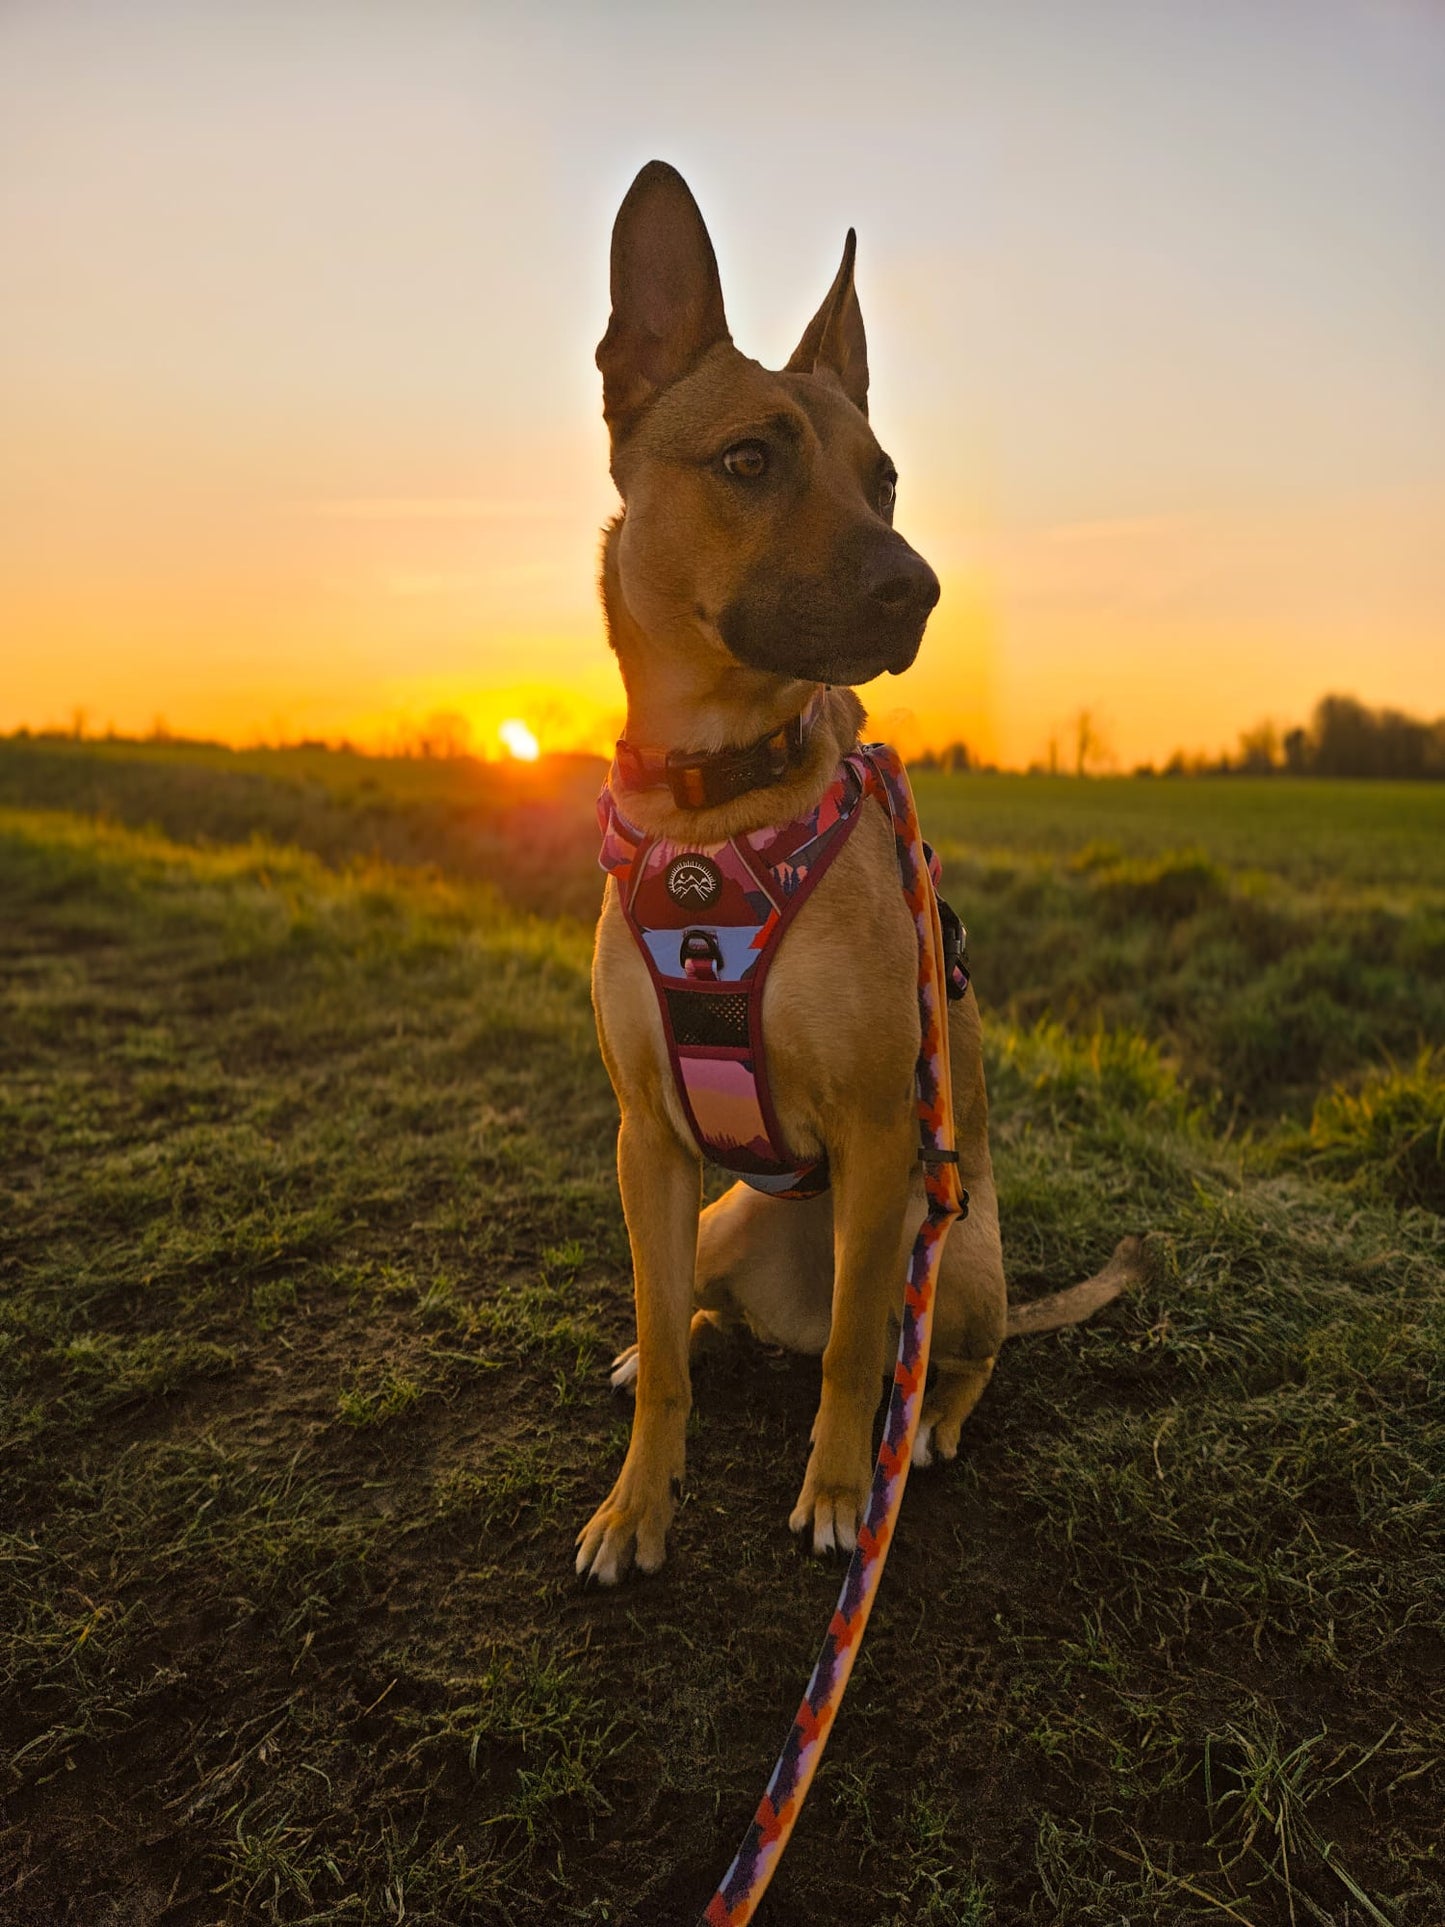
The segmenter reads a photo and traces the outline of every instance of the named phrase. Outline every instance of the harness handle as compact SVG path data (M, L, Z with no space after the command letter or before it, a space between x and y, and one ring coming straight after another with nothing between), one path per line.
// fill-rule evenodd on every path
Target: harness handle
M944 1243L954 1219L966 1213L967 1199L959 1188L951 1091L945 952L936 896L907 773L897 753L885 745L867 745L868 787L888 809L893 823L902 886L918 935L921 1040L916 1079L928 1211L909 1258L898 1350L885 1425L864 1518L835 1608L797 1714L739 1850L701 1917L700 1927L740 1927L752 1917L779 1863L814 1778L861 1644L896 1525L920 1417L931 1337L934 1299Z

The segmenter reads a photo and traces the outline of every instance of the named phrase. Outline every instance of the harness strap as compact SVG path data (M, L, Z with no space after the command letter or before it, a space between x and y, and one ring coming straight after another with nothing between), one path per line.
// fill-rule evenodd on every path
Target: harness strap
M958 1183L947 1028L945 954L936 897L906 771L899 757L887 746L871 745L864 752L884 793L893 823L903 890L918 933L921 1042L917 1068L917 1097L928 1211L910 1256L896 1361L886 1421L863 1523L834 1612L797 1714L742 1844L701 1918L700 1927L739 1927L750 1920L778 1865L813 1780L857 1657L895 1528L921 1412L931 1336L933 1305L944 1243L953 1220L966 1212L967 1201Z

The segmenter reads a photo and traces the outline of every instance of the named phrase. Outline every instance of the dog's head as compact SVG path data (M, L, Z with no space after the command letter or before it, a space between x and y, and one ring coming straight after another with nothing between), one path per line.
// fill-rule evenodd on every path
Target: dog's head
M619 210L611 244L611 322L597 352L612 447L612 470L625 506L616 552L617 583L633 619L647 635L790 679L854 685L912 664L940 588L932 570L892 526L897 474L867 420L868 365L864 328L854 285L854 234L849 233L838 275L784 370L770 373L732 346L712 247L698 208L679 173L655 161L642 169Z

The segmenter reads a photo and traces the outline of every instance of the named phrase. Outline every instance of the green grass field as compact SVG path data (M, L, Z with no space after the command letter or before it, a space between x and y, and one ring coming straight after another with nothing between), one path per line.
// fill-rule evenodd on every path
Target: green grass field
M570 1544L619 1463L628 1424L602 1369L630 1332L630 1277L611 1161L616 1114L593 1040L587 989L596 764L509 771L292 752L0 742L0 1490L1 1917L26 1927L275 1923L688 1923L733 1849L794 1707L838 1585L786 1533L816 1396L817 1364L744 1345L699 1369L687 1492L663 1574L609 1593L578 1589ZM1445 1581L1445 796L1425 786L921 778L919 799L971 938L986 1027L1006 1248L1020 1293L1073 1283L1128 1229L1150 1234L1152 1282L1084 1328L1010 1346L953 1467L915 1478L863 1656L810 1805L760 1920L841 1927L1175 1927L1175 1923L1435 1927L1444 1917Z

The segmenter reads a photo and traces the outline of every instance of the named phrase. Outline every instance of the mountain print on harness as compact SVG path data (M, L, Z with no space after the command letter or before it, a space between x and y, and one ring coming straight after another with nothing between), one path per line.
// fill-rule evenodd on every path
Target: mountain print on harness
M698 1125L717 1155L740 1173L752 1161L761 1171L774 1168L776 1160L761 1111L753 1066L750 1057L706 1056L687 1054L682 1058L687 1095Z

